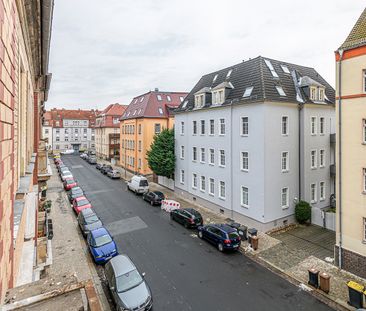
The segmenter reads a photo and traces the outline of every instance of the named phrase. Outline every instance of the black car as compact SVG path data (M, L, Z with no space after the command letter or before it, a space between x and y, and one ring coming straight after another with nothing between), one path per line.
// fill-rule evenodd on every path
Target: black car
M104 165L105 164L99 163L96 164L96 169L100 170Z
M148 202L152 205L160 205L163 199L164 201L165 197L163 193L159 191L153 191L151 192L147 192L143 194L143 199Z
M109 171L113 170L113 167L110 165L104 165L100 170L102 173L106 175L108 172Z
M79 197L84 196L84 195L83 191L81 187L74 187L69 191L68 196L68 198L71 203L73 202L73 200Z
M237 231L237 230L226 224L208 224L210 225L198 226L198 238L204 239L213 244L217 247L220 252L222 252L225 250L236 250L240 249L241 239Z
M201 214L197 211L192 208L182 208L180 209L172 210L170 214L171 219L174 220L188 228L190 227L195 228L199 226L203 225L203 220Z

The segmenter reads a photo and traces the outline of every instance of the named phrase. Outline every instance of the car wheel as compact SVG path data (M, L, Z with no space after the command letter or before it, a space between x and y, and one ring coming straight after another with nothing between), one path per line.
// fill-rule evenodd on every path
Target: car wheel
M188 223L186 222L185 221L184 226L187 230L189 227Z
M203 239L203 235L202 231L198 231L198 237L201 239Z
M218 250L221 252L225 251L224 250L223 244L221 243L219 243L218 246Z

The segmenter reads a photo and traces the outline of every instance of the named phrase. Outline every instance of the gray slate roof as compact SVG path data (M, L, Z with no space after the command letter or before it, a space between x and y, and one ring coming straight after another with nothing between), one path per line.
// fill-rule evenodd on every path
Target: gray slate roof
M296 89L300 89L301 97L305 103L312 103L302 88L298 88L295 84L293 74L299 82L300 77L309 77L305 79L314 81L325 87L326 104L335 104L335 91L319 73L315 69L259 56L255 58L205 75L200 79L187 96L184 101L175 111L177 113L194 109L194 94L203 89L208 88L214 89L217 85L230 81L234 88L229 90L224 105L242 103L260 102L267 101L287 102L297 104L299 103ZM264 60L270 60L279 78L274 77ZM246 88L253 86L253 90L250 97L242 98ZM285 97L279 95L275 86L281 86L286 94ZM291 73L285 73L280 65L286 65ZM227 73L232 69L231 75L227 78ZM214 83L213 80L216 74L218 75ZM183 108L185 101L188 101L185 107ZM206 104L206 108L212 104Z

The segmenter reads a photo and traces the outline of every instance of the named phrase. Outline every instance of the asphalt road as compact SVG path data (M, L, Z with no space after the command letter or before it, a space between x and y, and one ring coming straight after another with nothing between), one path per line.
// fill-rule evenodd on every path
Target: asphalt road
M83 188L102 221L110 230L118 246L118 252L128 254L141 272L146 272L146 279L152 289L155 311L181 311L185 310L204 311L208 310L227 311L248 310L252 311L297 310L333 310L308 294L240 253L221 253L213 246L197 238L194 230L188 230L175 222L170 221L169 215L157 207L152 207L140 197L126 190L125 183L121 180L112 180L102 174L92 166L77 156L70 155L62 158L72 171L79 184Z

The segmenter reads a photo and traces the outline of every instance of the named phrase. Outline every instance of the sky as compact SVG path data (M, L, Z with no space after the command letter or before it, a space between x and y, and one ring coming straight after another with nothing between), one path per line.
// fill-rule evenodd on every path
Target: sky
M366 5L364 0L275 0L114 0L55 0L49 71L53 74L47 108L84 109L103 109L111 103L129 104L134 97L157 88L163 91L190 91L202 75L230 66L260 55L266 57L315 68L330 84L334 86L335 67L334 52L344 41Z

